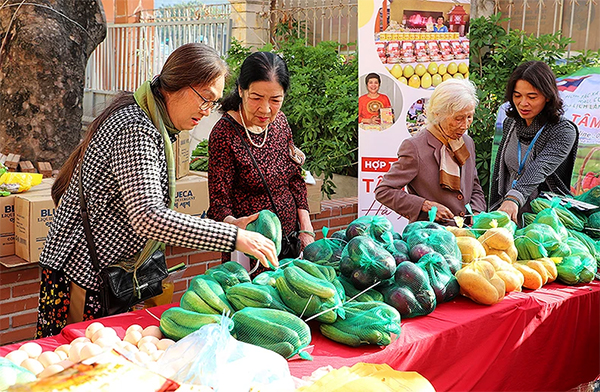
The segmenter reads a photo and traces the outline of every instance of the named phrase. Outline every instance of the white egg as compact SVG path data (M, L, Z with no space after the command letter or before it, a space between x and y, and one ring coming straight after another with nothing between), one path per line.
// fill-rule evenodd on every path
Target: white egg
M136 330L132 330L134 331L127 332L123 340L135 345L139 342L139 340L143 337L141 332Z
M65 353L67 352L60 350L62 351L55 351L55 353L59 356L60 360L61 361L62 361L68 358L68 353Z
M145 343L149 342L154 344L155 345L158 343L159 339L153 336L146 336L144 337L138 341L137 346L139 348Z
M55 352L62 351L68 354L70 349L70 344L64 344L58 347L54 350Z
M18 349L24 351L28 354L29 358L37 358L42 352L42 348L39 344L32 342L28 342L30 343L26 343Z
M91 340L94 334L99 330L104 328L103 324L99 322L93 322L86 328L85 332L85 336L89 339Z
M110 337L116 337L118 338L116 331L111 328L107 327L99 330L93 335L91 341L95 344L97 340L101 338Z
M52 364L45 368L37 377L41 379L55 374L60 372L65 369L60 365L58 364Z
M111 336L107 337L103 337L97 340L95 343L96 344L103 348L112 348L116 346L120 341L121 340L117 337Z
M88 358L90 358L99 354L103 352L103 348L98 345L93 343L88 343L90 344L87 344L81 349L80 354L80 360L84 360Z
M40 363L46 368L51 365L59 362L62 360L60 356L56 353L52 351L47 351L45 352L44 352L37 358Z
M85 337L79 337L75 339L71 342L71 344L76 343L82 342L83 343L88 343L92 341L89 338Z
M55 364L58 365L59 365L65 369L73 365L74 363L74 362L67 359Z
M134 353L134 360L138 362L144 364L150 361L150 356L146 353L141 351Z
M161 358L164 353L164 351L162 350L158 350L151 354L151 358L153 361L157 361Z
M5 358L9 360L16 365L20 366L21 364L24 360L29 358L29 355L24 351L20 350L16 350L7 354Z
M77 342L79 343L76 343L72 344L69 350L69 354L68 359L73 362L76 363L80 361L80 353L81 349L88 343Z
M152 325L147 327L142 331L142 336L144 337L149 336L153 336L157 338L157 339L161 339L163 337L159 327L157 326Z
M126 351L134 353L139 351L139 348L138 350L137 346L127 343L127 345L123 347Z
M30 371L36 376L44 370L44 366L37 360L32 358L29 358L22 362L21 366Z
M136 324L133 324L129 326L126 331L126 334L128 334L132 331L137 331L141 333L143 330L143 329L140 325Z
M150 342L146 342L139 347L139 350L142 352L146 352L147 354L151 354L157 351L157 349L156 345Z
M158 341L156 344L158 350L165 350L169 347L175 343L173 340L165 338Z

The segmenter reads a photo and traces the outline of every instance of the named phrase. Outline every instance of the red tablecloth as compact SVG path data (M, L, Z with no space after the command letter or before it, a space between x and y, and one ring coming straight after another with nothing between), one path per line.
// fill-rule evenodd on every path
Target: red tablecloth
M358 362L386 363L396 369L417 371L429 380L438 391L565 391L600 375L600 283L595 282L589 285L573 287L553 283L539 290L511 294L495 306L480 306L463 297L441 305L430 315L402 321L402 331L398 340L384 349L369 346L352 348L329 341L313 328L313 361L294 360L289 362L291 373L298 377L308 375L321 366L331 365L335 368L352 365ZM136 323L145 326L158 324L157 317L172 304L102 319L104 325L114 327L121 338L129 325ZM50 349L83 335L88 322L68 326L59 336L38 340L45 349ZM0 347L0 356L16 349L21 343Z

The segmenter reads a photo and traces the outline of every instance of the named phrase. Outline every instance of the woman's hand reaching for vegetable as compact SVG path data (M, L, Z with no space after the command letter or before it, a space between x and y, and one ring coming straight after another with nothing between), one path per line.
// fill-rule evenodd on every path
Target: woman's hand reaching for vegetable
M278 267L279 265L275 244L269 239L259 233L247 231L239 228L236 243L236 250L243 252L256 258L265 268Z

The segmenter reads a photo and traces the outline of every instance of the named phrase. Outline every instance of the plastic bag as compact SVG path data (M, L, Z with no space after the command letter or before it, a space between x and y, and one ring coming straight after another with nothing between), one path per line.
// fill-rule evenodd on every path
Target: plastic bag
M42 174L36 173L6 172L0 176L0 191L13 193L19 193L24 192L28 190L32 187L41 183L43 177Z
M234 392L251 390L260 386L268 386L280 391L294 391L294 385L286 360L278 354L260 347L238 341L231 336L229 331L233 325L233 321L224 316L222 324L211 324L203 327L168 348L163 355L154 365L150 365L152 370L179 383L208 386L213 388L216 392Z

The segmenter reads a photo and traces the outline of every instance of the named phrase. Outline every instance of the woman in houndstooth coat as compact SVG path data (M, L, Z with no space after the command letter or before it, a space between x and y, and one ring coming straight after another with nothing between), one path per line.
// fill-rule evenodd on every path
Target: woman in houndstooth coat
M93 268L80 213L79 174L81 170L82 187L87 204L93 240L101 269L134 256L149 244L156 246L163 244L215 251L231 251L235 249L254 255L265 265L278 263L274 244L260 234L248 232L233 225L180 213L173 210L175 183L172 143L178 131L191 129L214 109L222 95L227 66L215 50L205 45L195 43L181 46L170 55L158 77L146 82L134 93L121 93L90 126L87 135L65 163L52 189L53 201L58 205L40 261L42 275L36 338L57 334L68 322L93 319L101 316L98 274ZM77 307L71 300L71 290L84 291L82 303Z

